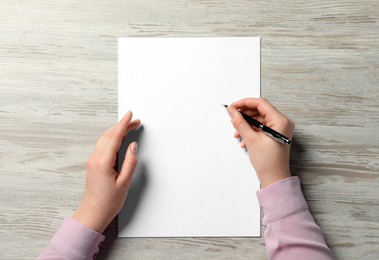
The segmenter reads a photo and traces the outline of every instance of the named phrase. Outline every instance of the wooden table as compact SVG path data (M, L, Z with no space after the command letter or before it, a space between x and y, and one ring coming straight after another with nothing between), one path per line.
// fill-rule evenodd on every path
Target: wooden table
M11 1L3 0L0 4L0 83L1 91L0 114L0 259L34 259L48 242L64 217L71 214L77 206L83 190L86 162L102 132L117 121L117 37L126 36L261 36L261 78L262 94L297 123L292 154L292 172L301 178L304 193L316 221L324 231L326 240L338 259L378 259L379 255L379 100L379 4L378 0L310 1L302 0L286 1L208 0L201 1L167 0L129 0ZM116 222L106 232L108 237L99 259L266 259L264 238L181 238L159 239L117 239Z

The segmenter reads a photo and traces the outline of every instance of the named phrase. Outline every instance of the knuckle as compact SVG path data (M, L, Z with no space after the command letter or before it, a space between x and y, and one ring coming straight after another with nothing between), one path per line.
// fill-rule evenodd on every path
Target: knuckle
M102 135L103 138L106 138L112 130L112 128L109 128L109 129L105 131Z
M288 118L284 117L283 116L281 123L282 125L286 127L290 127L291 126L291 122Z
M118 129L114 126L110 127L104 134L104 137L107 138L112 138L115 134L115 133L117 130Z
M126 160L125 161L129 167L134 168L137 166L137 162L138 162L136 158L129 158Z
M106 133L105 138L110 139L112 139L115 134L115 129L112 128L111 130Z
M295 129L295 125L296 125L294 121L290 120L290 125L292 129Z
M295 123L291 120L285 117L280 121L280 123L283 127L292 131L293 131L295 127Z

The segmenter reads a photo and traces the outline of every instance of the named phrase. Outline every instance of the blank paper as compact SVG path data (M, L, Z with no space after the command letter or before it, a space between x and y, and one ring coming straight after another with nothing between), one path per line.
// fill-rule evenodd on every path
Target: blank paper
M131 138L137 138L139 143L138 157L139 163L134 175L127 200L118 218L119 237L171 237L260 236L260 210L255 193L259 188L259 182L245 150L240 148L239 143L233 136L234 130L229 117L221 103L227 104L245 97L260 97L260 38L245 37L223 38L205 38L120 38L118 44L118 105L119 119L129 110L133 111L135 118L141 119L143 128L131 134Z

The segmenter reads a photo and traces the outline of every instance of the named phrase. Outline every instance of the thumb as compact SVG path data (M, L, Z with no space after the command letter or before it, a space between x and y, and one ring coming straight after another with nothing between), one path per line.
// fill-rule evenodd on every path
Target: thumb
M132 142L128 147L122 167L117 179L117 181L121 183L121 185L129 186L132 176L137 165L137 144L136 142Z
M231 121L234 127L239 134L241 136L245 143L247 143L254 133L254 131L251 127L246 121L241 114L236 108L232 106L227 106L227 110L231 118Z

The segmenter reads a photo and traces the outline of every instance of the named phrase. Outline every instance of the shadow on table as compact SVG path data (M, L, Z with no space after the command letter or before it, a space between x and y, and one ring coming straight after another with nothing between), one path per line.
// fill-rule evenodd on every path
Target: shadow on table
M292 176L296 176L300 177L302 175L301 170L302 165L304 165L304 161L306 154L306 152L302 144L295 138L292 139L292 140L290 156L290 168Z

